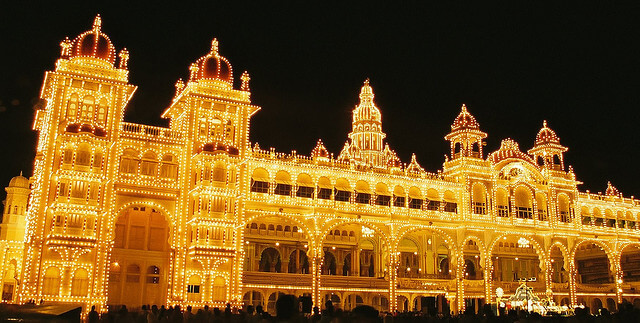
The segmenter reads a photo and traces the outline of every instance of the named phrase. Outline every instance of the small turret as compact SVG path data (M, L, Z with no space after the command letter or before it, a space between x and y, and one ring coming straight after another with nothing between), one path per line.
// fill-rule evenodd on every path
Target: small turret
M466 157L483 158L483 139L487 137L486 133L481 131L479 124L476 120L475 117L468 112L466 105L463 104L460 113L456 118L451 126L451 132L445 136L446 140L450 141L451 151L451 159L456 159L462 157Z
M4 210L2 216L2 222L0 225L0 240L18 241L22 241L24 238L26 222L26 214L30 189L29 180L21 174L20 175L12 178L8 187L5 188L7 195L6 199L4 202Z
M538 133L533 148L528 151L529 154L533 156L538 166L556 170L564 170L564 166L563 153L569 149L560 144L560 140L554 131L547 126L547 120L543 121L543 126Z

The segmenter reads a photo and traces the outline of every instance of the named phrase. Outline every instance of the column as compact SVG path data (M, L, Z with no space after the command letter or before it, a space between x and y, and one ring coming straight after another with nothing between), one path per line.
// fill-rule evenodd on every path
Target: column
M397 311L398 306L397 301L397 272L399 264L399 252L394 251L390 253L389 260L388 270L389 278L389 311L393 312Z
M464 275L463 271L464 267L464 260L462 256L460 256L455 266L456 278L456 312L459 313L463 312L465 304L464 299Z
M323 257L319 256L314 252L310 252L311 256L311 268L310 268L312 276L312 298L313 306L322 309L322 302L320 293L321 277L321 269Z

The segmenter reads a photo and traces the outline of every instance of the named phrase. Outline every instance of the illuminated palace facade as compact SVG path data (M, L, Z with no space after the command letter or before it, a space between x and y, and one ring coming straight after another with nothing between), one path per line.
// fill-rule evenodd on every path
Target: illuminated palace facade
M464 105L446 137L451 146L441 171L426 173L414 155L408 164L402 162L385 142L380 113L368 80L360 89L359 102L353 111L353 127L341 152L335 157L319 141L309 156L265 150L249 141L250 119L260 108L251 103L248 74L243 72L237 89L230 61L220 55L216 39L209 52L190 66L189 80L177 82L175 95L162 117L169 119L169 128L123 122L124 111L136 88L128 82L127 49L117 52L96 18L92 29L72 40L65 39L54 70L46 73L40 95L45 105L36 111L33 127L39 134L32 178L15 177L8 186L0 233L3 302L60 302L99 306L124 304L134 308L146 304L212 306L260 304L272 312L279 292L305 296L322 309L327 299L346 311L364 303L382 310L406 310L457 311L495 301L498 287L509 297L525 278L539 297L551 297L558 303L614 308L620 301L640 302L640 203L624 197L610 184L605 194L580 193L573 169L565 166L563 157L567 149L545 122L530 150L523 152L514 140L504 139L497 151L487 154L483 150L486 134Z

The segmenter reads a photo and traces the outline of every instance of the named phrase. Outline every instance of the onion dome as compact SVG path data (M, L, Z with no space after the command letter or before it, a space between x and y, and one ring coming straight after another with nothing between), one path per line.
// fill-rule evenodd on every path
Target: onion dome
M610 180L607 184L607 188L605 194L608 196L619 196L620 194L619 190L611 184Z
M315 147L312 151L311 154L312 158L329 158L330 154L326 147L324 145L321 139L319 139L316 146Z
M462 109L460 113L456 118L451 126L452 132L455 131L468 129L475 130L479 130L480 126L476 120L474 116L473 116L468 112L465 104L463 104Z
M29 180L21 174L23 173L21 171L20 175L16 176L11 179L9 183L9 187L16 187L25 188L29 188Z
M534 160L527 154L519 150L519 144L511 138L506 139L502 140L500 148L496 151L490 154L488 158L493 164L495 164L501 161L514 158L523 160L535 165Z
M551 143L556 144L560 144L560 142L559 138L556 134L552 129L548 128L546 119L543 122L543 126L538 133L536 137L535 144L535 146L547 144Z
M379 109L375 104L373 100L374 96L373 90L369 83L369 79L366 79L362 87L359 95L360 101L359 105L354 109L353 114L353 122L365 121L372 122L381 123L381 113Z
M71 42L65 41L62 43L63 51L63 56L74 57L88 57L100 59L114 65L116 58L116 53L115 48L107 35L101 32L101 19L100 15L97 15L94 20L93 27L92 29L83 33L78 36Z
M208 54L198 59L191 68L191 80L213 80L222 81L232 85L233 83L233 74L231 65L227 59L219 55L218 50L218 41L214 38L212 42L211 50Z

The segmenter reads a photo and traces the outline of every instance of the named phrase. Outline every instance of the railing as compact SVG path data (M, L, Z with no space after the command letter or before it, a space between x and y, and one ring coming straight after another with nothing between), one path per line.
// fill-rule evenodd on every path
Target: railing
M322 275L321 278L321 286L326 287L353 288L360 288L383 289L389 289L389 281L385 278L353 276Z
M268 285L291 286L302 286L311 288L312 284L312 275L310 274L277 273L271 272L263 272L245 271L243 274L243 284Z
M178 132L164 127L160 127L138 124L132 123L122 122L122 131L125 132L131 133L138 136L148 137L165 138L170 139L177 140L181 139L181 134Z

